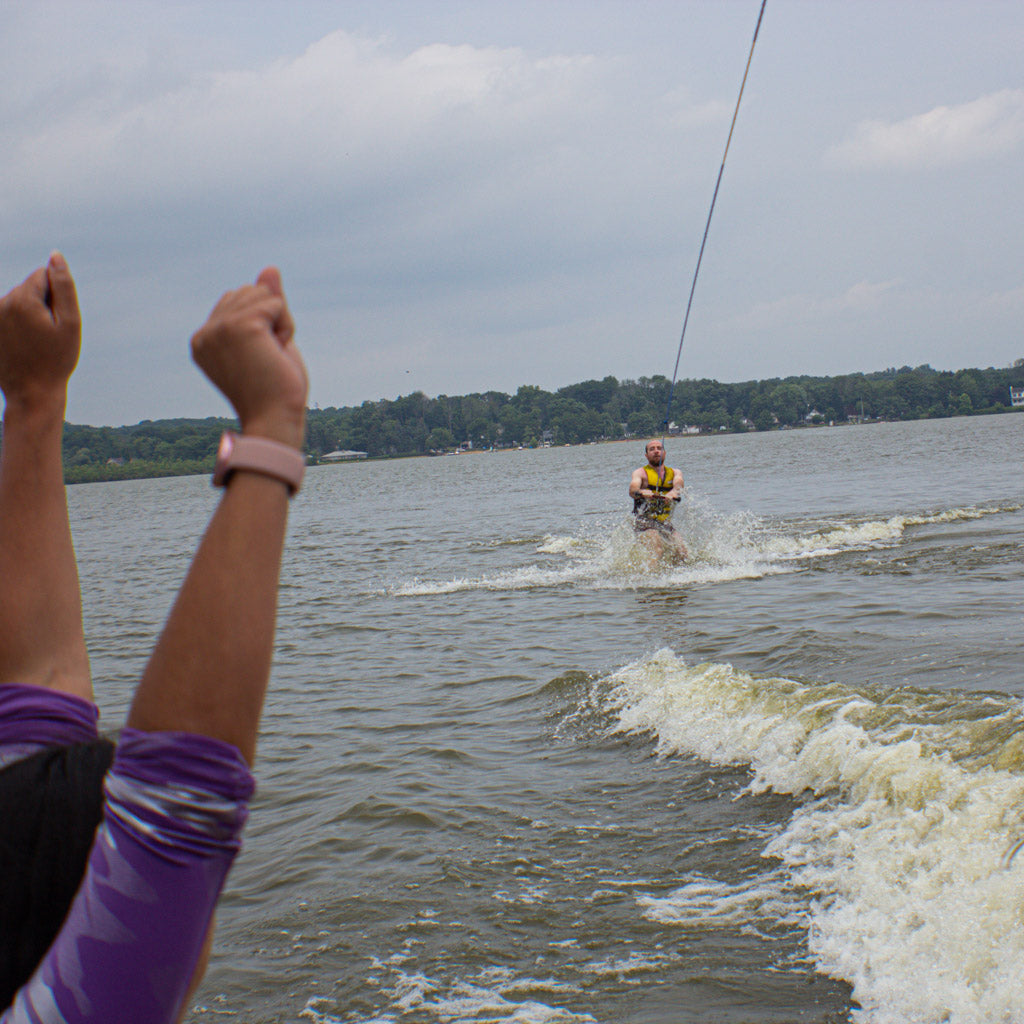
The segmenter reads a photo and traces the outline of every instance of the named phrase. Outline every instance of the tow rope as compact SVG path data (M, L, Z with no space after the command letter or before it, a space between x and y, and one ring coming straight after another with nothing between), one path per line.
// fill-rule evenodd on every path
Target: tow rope
M767 0L762 0L758 17L730 127L710 206L689 294L671 383L663 428L663 444L669 429L671 407L687 325L689 319L701 263L729 149L761 24Z

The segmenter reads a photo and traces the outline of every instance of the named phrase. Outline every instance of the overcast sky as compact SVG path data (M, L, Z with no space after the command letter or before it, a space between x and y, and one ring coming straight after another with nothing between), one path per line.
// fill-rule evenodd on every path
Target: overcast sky
M51 2L0 4L0 292L15 284L57 247L66 253L79 283L86 335L67 413L71 422L118 425L150 418L228 414L227 406L189 362L187 340L222 292L274 262L282 269L312 379L310 405L349 405L421 390L429 395L565 385L589 378L671 375L690 283L760 0L362 0ZM1024 354L1024 7L1016 0L769 0L713 219L679 374L730 381L798 374L836 374L929 362L938 369L1007 365Z

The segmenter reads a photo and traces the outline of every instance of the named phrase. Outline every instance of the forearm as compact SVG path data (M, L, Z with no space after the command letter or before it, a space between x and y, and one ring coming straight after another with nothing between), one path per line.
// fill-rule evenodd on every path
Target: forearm
M36 397L30 402L8 399L4 413L3 445L0 454L0 681L14 681L47 686L91 699L88 659L84 641L78 576L72 543L63 480L61 449L65 395L63 389L44 398Z
M205 534L139 686L127 722L144 731L185 731L232 743L251 764L272 657L279 571L287 518L289 487L284 481L257 472L238 470L233 476ZM254 284L224 294L191 342L194 360L233 404L244 433L301 450L308 379L294 339L294 328L277 269L268 266Z
M233 744L251 764L272 656L279 572L287 519L288 491L282 482L254 473L235 473L211 521L137 691L128 719L129 726L149 731L183 731L210 736Z

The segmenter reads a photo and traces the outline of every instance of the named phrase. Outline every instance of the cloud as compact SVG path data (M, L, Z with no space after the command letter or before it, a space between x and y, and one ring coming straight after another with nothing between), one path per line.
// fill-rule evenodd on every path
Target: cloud
M548 383L563 378L543 369L557 343L576 354L574 323L581 307L605 310L623 301L623 275L678 249L678 225L692 194L699 214L707 196L678 186L694 173L703 181L719 144L714 107L689 100L682 91L665 103L663 83L634 84L630 62L613 57L433 43L402 50L387 40L334 31L296 54L230 68L180 68L175 53L131 51L120 66L114 54L51 82L35 81L18 99L23 110L46 106L46 116L20 118L0 159L0 223L12 280L28 260L58 244L71 257L111 366L146 357L152 378L179 372L180 344L222 289L271 260L282 265L293 306L302 319L304 350L318 380L317 400L338 403L406 387L387 374L394 361L413 371L429 363L433 387L454 392L491 379L514 383L524 372ZM98 352L94 352L75 379L75 412L107 386ZM85 417L151 415L173 399L139 389L131 413L85 412ZM200 408L208 397L174 378L173 410ZM70 96L68 103L43 104L52 91ZM515 363L507 372L494 366L503 352ZM708 161L699 158L708 138L715 144ZM470 384L463 384L467 365L479 366Z
M211 392L186 362L187 338L222 289L249 278L267 261L281 265L320 404L346 404L416 388L451 393L669 371L746 45L726 5L680 5L681 32L668 32L619 4L611 21L567 19L556 4L535 4L539 24L483 3L473 25L438 3L373 5L374 16L360 17L350 5L260 2L240 5L39 2L0 8L11 59L0 68L0 181L0 277L16 282L55 245L67 253L81 285L89 344L73 386L74 416L90 423L212 411ZM1013 177L1020 154L1021 92L994 93L993 79L1018 84L1016 57L999 18L1002 56L963 44L978 72L952 80L940 46L921 47L922 62L909 77L881 55L865 75L865 56L894 26L882 19L864 45L823 52L821 62L806 62L809 36L781 34L760 56L713 224L683 372L735 380L787 369L835 368L855 346L866 369L912 338L920 349L897 361L942 363L942 352L986 345L984 359L1002 362L1019 349L1021 204ZM807 153L847 135L829 159L843 166L926 166L926 173L824 175ZM841 131L882 110L928 111L953 89L980 100L897 123ZM980 164L941 164L984 152L1007 152L970 191L963 178ZM981 327L962 312L965 287L973 300L1002 291ZM958 20L957 38L988 31L973 8ZM835 24L835 10L824 5L817 29ZM918 18L893 14L895 29Z
M1024 143L1024 90L1006 89L957 106L938 106L924 113L896 122L866 121L857 126L850 137L830 149L826 155L826 163L834 166L847 167L915 169L964 163L995 158L1012 152Z
M994 315L1012 315L1019 319L1024 316L1024 283L1013 288L988 294L981 299L979 305L980 309L986 313ZM1021 346L1024 348L1024 341Z
M702 102L695 101L689 89L678 88L668 91L660 101L668 123L680 127L715 125L729 122L735 105L727 99L713 99Z
M513 159L518 144L551 145L564 131L579 136L580 109L586 110L595 88L595 62L587 56L530 59L520 50L431 44L404 55L389 54L384 44L335 31L294 58L278 60L262 68L195 74L184 83L141 98L130 74L121 82L112 75L53 117L27 126L8 144L0 162L5 184L0 213L5 219L53 209L55 197L64 209L147 210L237 202L238 197L310 207L311 196L348 197L350 206L363 207L412 182L421 194L442 180L453 184Z
M67 113L24 135L4 160L5 177L21 208L29 201L45 202L57 192L85 201L105 197L118 204L142 197L160 203L212 189L222 192L262 184L288 188L290 182L349 190L376 189L386 182L461 162L471 166L509 154L525 139L551 142L568 128L578 135L600 81L598 62L587 55L531 59L522 50L429 44L403 56L390 53L382 41L365 40L338 30L315 43L298 57L278 60L263 68L196 74L186 83L142 99L126 80L124 94L116 95L116 80L70 106Z
M147 259L180 248L196 259L231 240L250 249L290 238L325 259L351 284L412 283L467 274L542 273L571 247L584 253L613 238L621 254L672 236L673 223L651 197L671 189L672 215L678 217L680 185L709 164L696 158L680 167L679 151L694 154L719 110L676 95L669 104L631 89L629 62L586 54L531 54L520 48L433 43L402 52L387 41L334 30L299 53L256 66L184 73L161 66L162 52L145 69L134 50L125 67L79 76L73 102L20 125L0 158L0 221L9 242L57 237L69 249L119 248L122 238L147 246Z
M797 324L811 324L843 317L870 313L878 309L886 297L902 283L898 279L881 282L861 281L851 286L841 293L824 297L801 294L789 295L773 301L756 304L748 311L728 321L727 327L758 331L781 327L791 327Z

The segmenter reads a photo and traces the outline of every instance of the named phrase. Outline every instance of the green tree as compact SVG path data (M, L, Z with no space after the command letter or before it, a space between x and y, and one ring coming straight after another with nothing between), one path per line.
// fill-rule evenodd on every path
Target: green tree
M805 389L796 383L786 382L774 388L769 397L770 408L781 424L793 424L801 419L807 409L807 397Z
M656 416L653 412L644 410L630 415L628 422L629 433L638 437L653 437L658 431L658 422Z
M428 450L449 450L455 447L455 441L454 437L449 429L445 427L435 427L428 436L426 442Z

